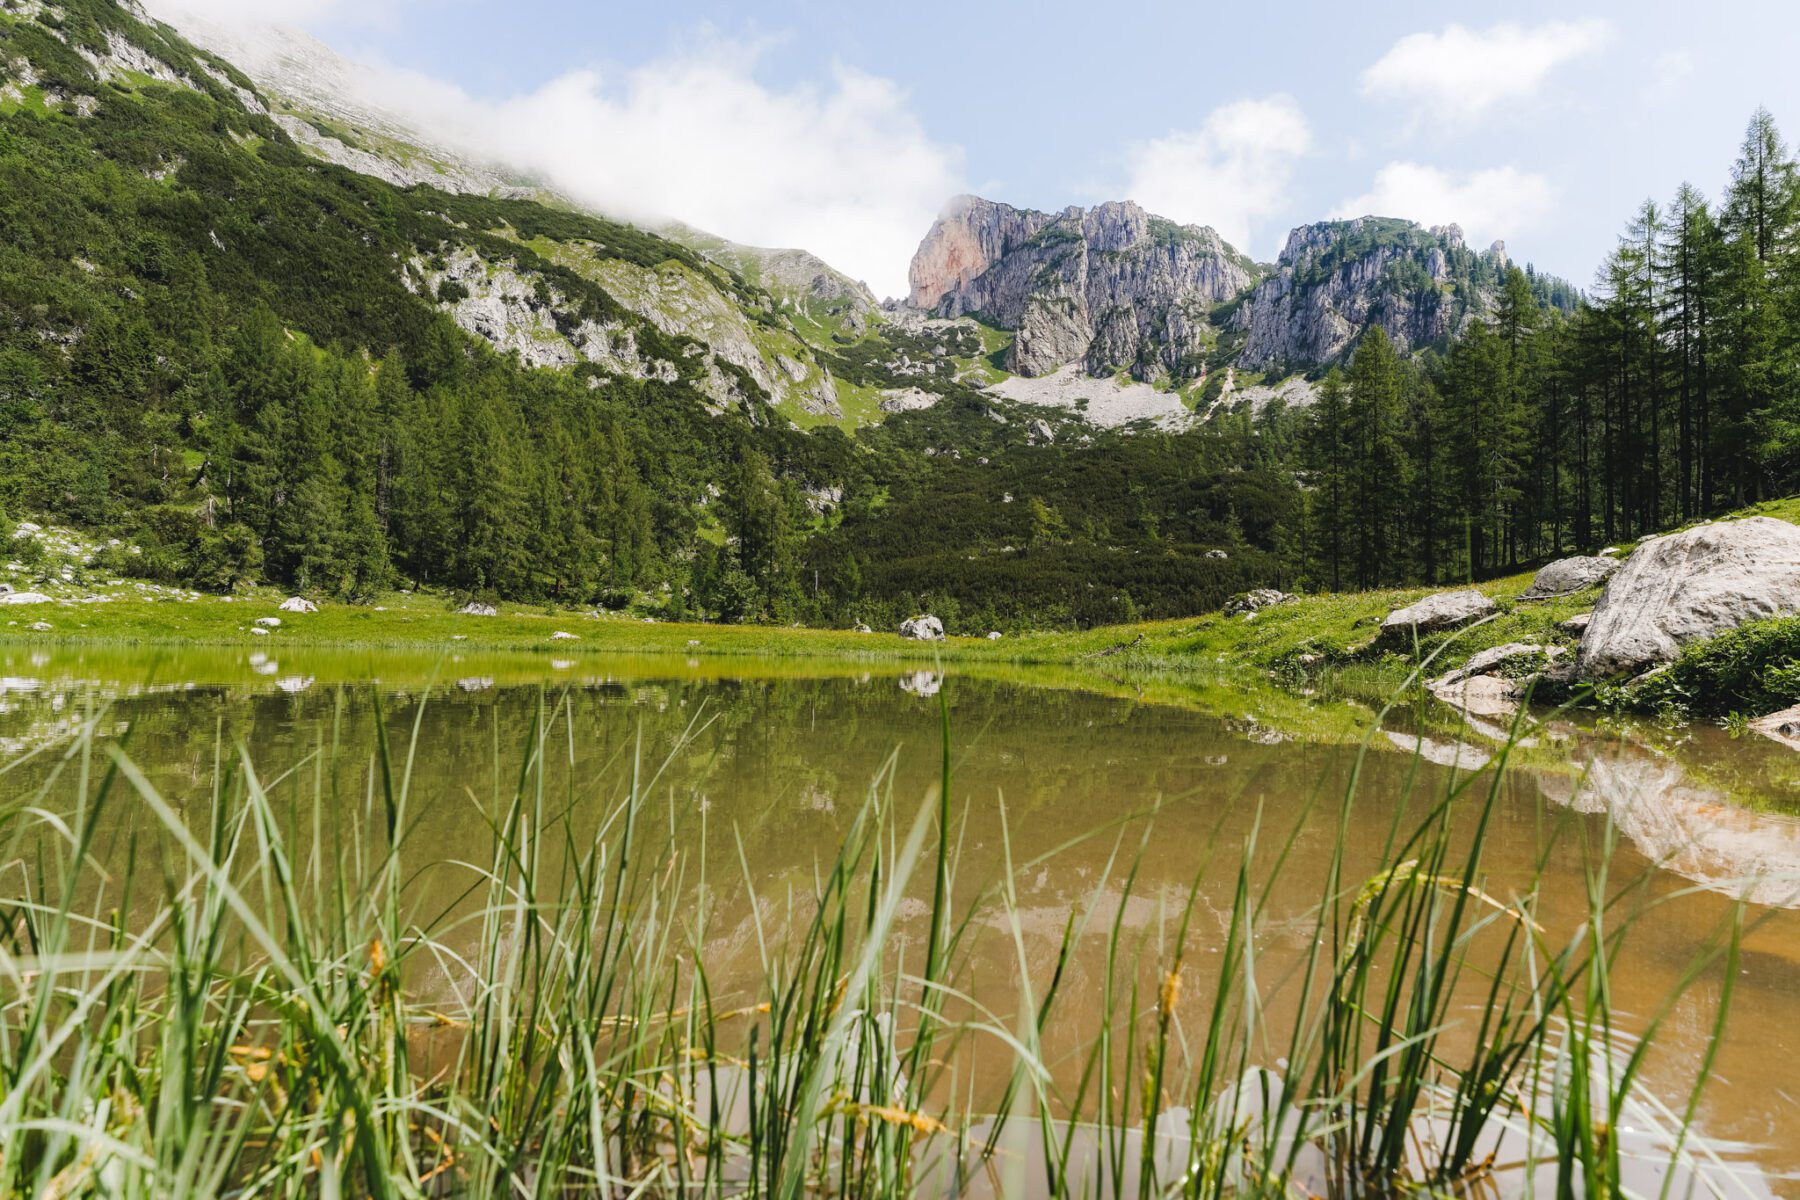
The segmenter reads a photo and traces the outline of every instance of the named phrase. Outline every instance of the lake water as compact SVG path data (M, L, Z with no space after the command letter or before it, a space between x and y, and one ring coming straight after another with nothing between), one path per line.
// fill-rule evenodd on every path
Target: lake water
M896 806L922 806L940 775L941 700L948 703L962 889L997 880L1011 855L1027 970L1049 974L1070 909L1118 892L1107 867L1141 853L1138 881L1117 916L1148 963L1168 954L1178 911L1201 869L1200 896L1184 956L1197 972L1184 995L1204 995L1208 952L1220 942L1240 849L1253 834L1268 858L1293 835L1264 907L1261 954L1278 999L1281 968L1303 956L1334 840L1338 800L1360 760L1348 872L1373 867L1390 827L1485 761L1496 745L1443 710L1386 717L1350 697L1291 698L1115 677L1012 671L996 676L718 659L617 660L476 655L439 660L302 650L139 652L0 644L0 763L36 755L0 778L10 798L34 796L75 724L97 708L165 797L196 812L205 805L217 755L242 744L281 802L335 795L322 827L363 819L378 719L403 749L419 724L412 790L417 847L437 847L444 866L419 878L410 896L419 913L455 908L469 883L457 861L482 857L487 813L509 792L540 705L557 711L548 793L592 806L569 816L573 828L597 830L638 764L658 769L648 812L720 898L707 941L724 988L755 963L753 906L775 924L833 857L875 780L885 775ZM1700 1125L1709 1138L1742 1146L1787 1195L1800 1168L1800 824L1791 813L1795 755L1709 726L1598 728L1560 721L1538 728L1504 775L1485 863L1484 890L1504 899L1539 882L1539 918L1555 942L1583 919L1588 876L1612 829L1611 882L1656 907L1630 939L1615 981L1615 1021L1630 1031L1656 1011L1744 894L1752 900L1727 1040L1711 1075ZM1720 981L1708 975L1681 999L1657 1042L1648 1083L1675 1102L1684 1099L1711 1029ZM1071 963L1070 1005L1049 1032L1047 1051L1072 1061L1095 1003L1092 953ZM978 964L971 990L998 1005L1017 993L1018 953L1007 936ZM150 814L123 803L113 810L100 856L118 855L131 833L156 836ZM1346 729L1370 729L1366 754Z

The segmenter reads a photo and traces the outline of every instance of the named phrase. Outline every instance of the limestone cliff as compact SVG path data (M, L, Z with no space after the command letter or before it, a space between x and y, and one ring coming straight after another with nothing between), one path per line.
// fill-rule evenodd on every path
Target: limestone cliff
M1234 328L1246 337L1238 365L1247 370L1314 367L1341 360L1367 328L1380 325L1403 353L1442 344L1467 323L1491 311L1508 261L1501 242L1482 253L1469 250L1457 225L1429 228L1391 218L1365 217L1301 226L1291 232L1273 273L1261 281L1233 318Z
M921 243L909 270L912 305L941 317L976 315L1018 334L1008 355L1009 370L1039 377L1077 360L1095 376L1126 367L1140 380L1159 374L1190 376L1217 335L1209 317L1213 307L1235 296L1256 281L1256 266L1207 227L1177 225L1124 200L1047 215L965 195L952 201Z

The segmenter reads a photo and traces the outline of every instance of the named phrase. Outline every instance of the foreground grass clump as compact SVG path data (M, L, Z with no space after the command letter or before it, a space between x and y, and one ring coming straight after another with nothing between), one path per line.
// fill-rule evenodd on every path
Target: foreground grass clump
M544 699L518 772L494 791L486 847L434 844L429 808L457 799L411 794L412 760L430 747L379 751L361 797L330 794L329 745L274 772L220 748L194 794L165 797L131 761L129 740L96 711L33 791L0 809L8 886L0 903L0 1195L906 1195L979 1185L1059 1195L1373 1195L1489 1188L1614 1196L1654 1165L1702 1178L1691 1125L1699 1091L1669 1110L1642 1094L1637 1075L1662 1015L1630 1039L1612 1030L1608 981L1645 901L1595 866L1587 921L1558 935L1540 926L1532 888L1500 897L1486 890L1481 850L1499 801L1499 772L1461 778L1371 832L1356 812L1355 787L1311 815L1337 836L1301 959L1272 970L1261 913L1301 830L1255 830L1239 843L1195 847L1193 885L1168 913L1174 936L1152 946L1122 921L1155 815L1111 827L1112 864L1067 914L1053 964L1031 962L1012 879L1043 864L1005 861L994 881L972 879L963 859L968 804L955 801L946 706L943 780L923 803L894 795L892 759L872 785L835 861L819 865L806 896L744 898L730 879L708 879L648 763L623 763L619 782L551 783L576 731L565 704ZM1722 965L1721 1023L1736 969L1737 914L1686 979ZM1204 880L1231 897L1216 939L1193 922ZM976 992L977 975L1013 969L1018 985L1004 1008ZM449 905L424 899L424 873L452 872L462 883ZM1380 845L1376 870L1351 870L1353 832ZM1081 1020L1074 1058L1045 1046Z

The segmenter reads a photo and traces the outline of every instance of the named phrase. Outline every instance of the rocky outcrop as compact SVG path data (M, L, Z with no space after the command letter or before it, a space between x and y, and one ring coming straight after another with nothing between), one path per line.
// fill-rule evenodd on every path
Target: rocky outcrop
M816 320L838 318L852 334L864 333L879 306L866 285L843 274L810 252L792 249L770 250L740 248L755 265L742 273L760 284L778 299L794 304Z
M1435 632L1454 628L1496 612L1495 602L1479 591L1464 590L1436 594L1422 599L1413 604L1391 612L1381 621L1380 632L1385 637L1398 637Z
M1277 589L1269 588L1258 588L1231 598L1223 608L1224 615L1231 616L1254 613L1292 600L1292 596ZM1209 556L1227 557L1224 551L1209 552Z
M1474 716L1497 717L1512 714L1525 693L1524 676L1529 664L1554 660L1568 653L1564 647L1515 642L1489 648L1474 655L1461 667L1430 681L1426 687L1437 698Z
M937 404L942 397L936 393L928 392L916 387L898 389L885 389L880 392L879 408L883 413L893 414L930 408Z
M909 266L910 304L923 311L935 310L951 293L956 292L998 263L1003 256L1033 237L1053 219L1048 214L1018 209L970 195L954 197L926 235Z
M1598 556L1578 556L1563 559L1550 563L1538 571L1531 584L1518 598L1527 601L1554 598L1573 594L1604 583L1621 565L1617 559Z
M1246 369L1324 365L1342 359L1369 327L1379 325L1403 353L1446 342L1467 321L1491 310L1505 264L1503 249L1478 254L1465 247L1460 229L1453 225L1427 228L1392 218L1367 217L1301 226L1291 232L1273 273L1261 281L1233 320L1247 340L1237 365Z
M713 399L722 403L738 398L736 381L719 364L727 364L745 373L773 402L791 401L810 414L841 416L834 378L801 340L787 331L753 321L743 308L700 273L674 261L650 269L621 260L571 252L566 255L571 265L606 288L608 293L665 333L704 344L709 361L700 383Z
M1581 641L1577 668L1582 679L1601 680L1636 674L1673 660L1686 644L1730 631L1749 621L1800 613L1800 527L1767 516L1704 525L1642 543L1607 585Z
M942 622L934 616L922 615L904 621L899 629L900 636L914 640L935 641L944 639L945 633Z
M909 271L912 305L946 318L976 313L1004 328L1019 330L1007 364L1016 373L1038 377L1078 360L1093 375L1128 367L1141 380L1160 372L1189 373L1217 334L1209 320L1212 307L1239 294L1255 280L1255 265L1207 227L1177 225L1126 201L1045 214L967 196L954 199L923 240Z

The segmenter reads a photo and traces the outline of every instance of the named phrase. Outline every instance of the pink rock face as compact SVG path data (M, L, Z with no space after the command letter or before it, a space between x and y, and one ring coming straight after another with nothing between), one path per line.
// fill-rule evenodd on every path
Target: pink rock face
M912 304L926 311L934 308L946 294L986 271L1004 249L1000 244L984 245L984 241L994 243L992 215L982 210L996 207L972 197L963 196L953 199L922 242L909 268Z

